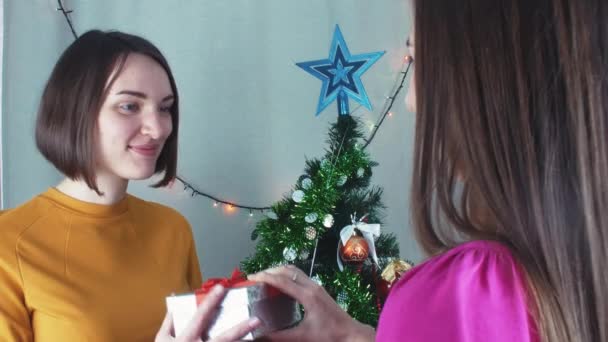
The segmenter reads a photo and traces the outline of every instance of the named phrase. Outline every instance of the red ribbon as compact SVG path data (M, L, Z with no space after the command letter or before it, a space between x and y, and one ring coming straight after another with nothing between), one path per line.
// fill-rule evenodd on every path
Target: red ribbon
M230 278L211 278L203 283L200 289L196 290L196 294L202 295L204 294L208 294L215 285L221 285L225 288L233 288L239 286L247 286L255 283L254 282L248 281L243 273L238 270L240 269L235 268Z
M213 288L215 286L219 284L220 285L227 289L245 287L253 285L258 284L257 282L247 280L245 274L241 273L238 268L235 268L230 278L211 278L206 281L202 284L201 288L195 291L195 295L197 304L198 305L202 302L205 297ZM272 297L283 294L279 290L271 286L268 287L266 294L267 297Z

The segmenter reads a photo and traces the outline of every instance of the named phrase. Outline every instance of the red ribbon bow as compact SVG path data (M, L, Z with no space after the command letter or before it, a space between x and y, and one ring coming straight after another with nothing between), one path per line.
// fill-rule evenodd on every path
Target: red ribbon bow
M225 288L231 288L240 285L245 285L250 283L246 278L246 276L241 272L240 272L238 268L235 268L230 278L211 278L204 282L199 290L196 291L197 294L207 294L216 285L221 285Z
M202 302L207 294L211 291L213 287L219 284L228 289L240 288L258 284L257 282L253 281L247 280L245 274L241 273L238 268L235 268L230 278L211 278L206 281L202 284L201 288L195 291L196 301L198 306ZM283 294L279 290L269 285L264 292L264 297L269 298Z

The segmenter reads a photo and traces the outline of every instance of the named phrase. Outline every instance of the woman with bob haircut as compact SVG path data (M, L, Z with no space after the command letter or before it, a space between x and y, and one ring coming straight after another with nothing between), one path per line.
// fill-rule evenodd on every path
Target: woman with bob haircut
M20 206L3 213L0 220L0 341L173 341L171 316L167 314L161 328L165 310L165 297L170 294L188 292L200 286L202 281L191 228L183 216L167 207L137 198L127 193L128 180L146 179L155 174L163 175L153 187L167 186L176 176L179 113L177 88L167 61L156 47L143 38L125 33L93 30L82 35L66 49L55 66L45 87L40 103L36 125L36 144L43 156L67 177L63 181ZM195 318L178 341L199 341L225 291L218 287L200 307ZM254 329L260 322L254 319L236 326L215 341L233 341Z

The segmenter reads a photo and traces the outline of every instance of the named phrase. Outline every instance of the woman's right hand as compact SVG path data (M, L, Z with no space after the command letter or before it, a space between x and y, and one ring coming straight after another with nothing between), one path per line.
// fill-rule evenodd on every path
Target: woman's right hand
M250 280L263 282L273 286L290 296L303 305L305 312L305 317L296 327L276 332L265 336L264 340L275 341L346 341L353 342L358 341L365 342L374 341L375 332L373 328L358 322L352 318L342 309L336 303L323 288L294 266L283 266L248 276Z
M171 315L168 311L166 316L155 338L155 342L197 342L202 341L201 337L208 328L211 323L226 292L224 288L220 286L216 286L199 306L196 312L187 326L179 337L174 337L173 320ZM240 323L208 342L226 342L239 341L246 335L257 328L261 323L257 317Z

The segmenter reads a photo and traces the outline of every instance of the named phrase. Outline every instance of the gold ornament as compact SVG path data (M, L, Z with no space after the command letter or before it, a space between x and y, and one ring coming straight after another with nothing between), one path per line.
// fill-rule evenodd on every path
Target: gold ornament
M382 272L381 275L382 278L391 285L397 280L405 273L411 269L413 265L407 262L402 260L397 259L388 263Z

